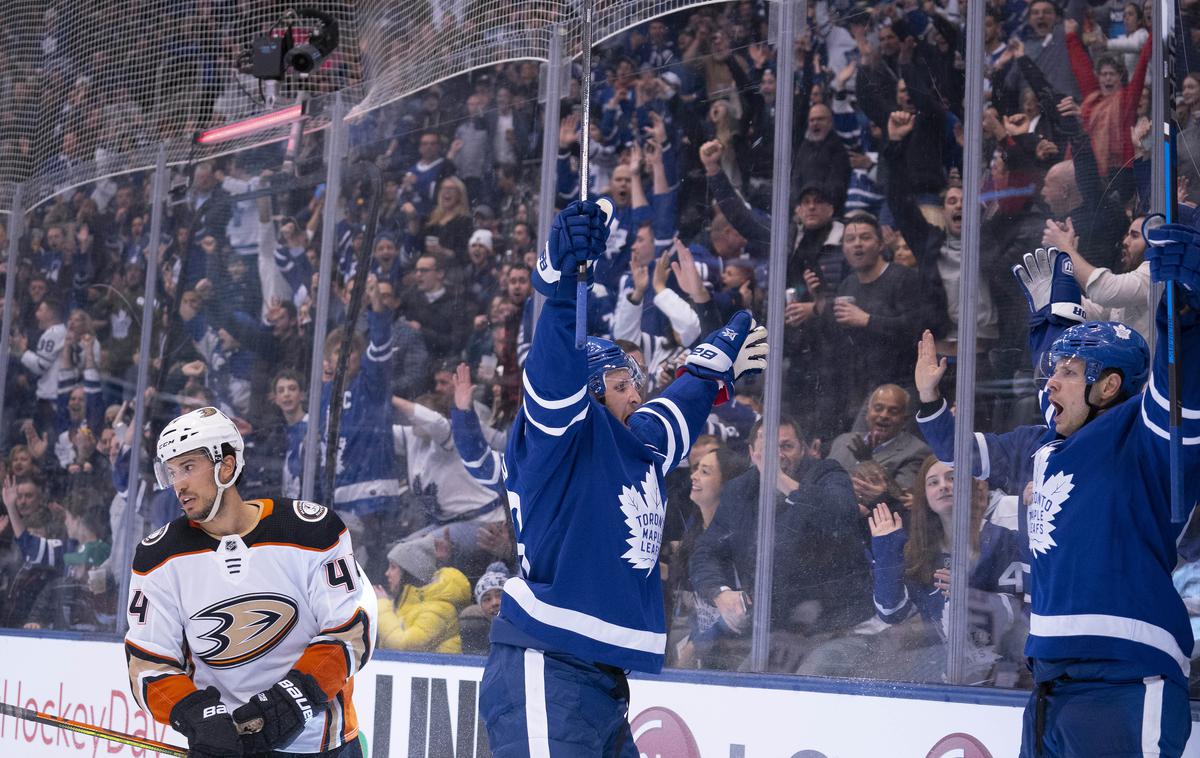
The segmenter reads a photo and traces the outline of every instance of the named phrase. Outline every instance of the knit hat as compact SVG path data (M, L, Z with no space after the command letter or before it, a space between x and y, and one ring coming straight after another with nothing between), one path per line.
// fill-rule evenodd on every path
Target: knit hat
M431 581L437 568L434 549L434 538L428 535L420 538L403 540L392 546L387 555L388 561L397 565L421 583L426 584Z
M494 249L493 244L493 235L491 231L481 228L474 231L469 240L469 245L480 244L487 248L490 252Z
M474 593L476 603L480 604L484 595L488 592L495 589L502 589L504 584L509 577L508 567L502 562L494 562L488 566L486 571L476 583Z

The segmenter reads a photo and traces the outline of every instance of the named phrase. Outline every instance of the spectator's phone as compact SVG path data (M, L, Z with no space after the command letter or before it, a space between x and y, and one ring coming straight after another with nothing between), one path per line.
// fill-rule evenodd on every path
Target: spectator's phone
M496 375L497 358L493 355L489 354L481 357L477 372L477 376L480 381L492 381Z

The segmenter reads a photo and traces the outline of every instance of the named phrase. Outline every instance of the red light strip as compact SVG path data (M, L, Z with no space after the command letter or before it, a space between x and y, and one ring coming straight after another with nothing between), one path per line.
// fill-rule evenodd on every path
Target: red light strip
M269 113L201 132L194 138L197 144L214 144L234 139L265 130L289 124L303 117L303 106L298 104Z

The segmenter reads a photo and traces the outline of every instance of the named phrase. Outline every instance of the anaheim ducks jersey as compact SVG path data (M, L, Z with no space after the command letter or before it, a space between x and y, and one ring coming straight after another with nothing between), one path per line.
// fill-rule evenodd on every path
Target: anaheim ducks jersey
M291 744L278 748L293 753L320 753L357 737L358 725L352 701L353 677L368 660L374 647L377 609L373 589L353 557L349 533L338 516L325 507L307 501L265 500L249 501L262 509L258 524L246 534L214 538L183 516L146 537L137 548L132 573L125 645L132 691L139 702L160 723L168 723L173 706L193 691L214 685L230 712L285 677L293 667L314 677L329 701L324 713L311 720Z

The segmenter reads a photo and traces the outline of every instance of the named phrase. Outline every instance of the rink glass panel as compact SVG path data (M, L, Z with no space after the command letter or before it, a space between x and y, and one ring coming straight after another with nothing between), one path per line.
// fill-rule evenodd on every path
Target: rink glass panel
M912 157L905 150L889 150L886 123L897 75L876 67L870 94L885 101L864 106L857 72L842 82L836 81L842 61L876 53L899 59L895 35L883 30L884 7L867 9L872 22L865 51L859 51L850 32L852 14L865 12L800 8L797 26L816 29L815 39L824 42L823 71L811 77L810 106L822 99L830 106L834 132L852 144L855 128L865 133L844 190L830 189L828 172L822 171L814 188L803 176L802 162L824 160L837 150L805 150L804 107L792 114L796 135L790 176L779 175L769 135L755 143L737 116L712 112L718 99L735 114L762 93L761 78L752 76L770 24L737 3L684 10L663 19L677 39L705 35L706 40L675 65L659 60L629 73L635 86L676 86L695 99L671 134L680 188L676 230L686 243L736 260L741 242L725 222L717 220L714 228L714 203L719 200L698 154L701 144L719 133L727 142L723 167L753 210L769 213L774 192L785 193L789 232L781 249L771 249L767 228L747 264L727 266L738 274L707 273L711 286L731 299L744 297L760 321L767 320L770 298L782 298L793 323L767 324L782 334L778 396L768 396L761 379L739 386L740 402L760 404L766 427L779 433L782 461L773 488L779 493L773 524L774 544L757 545L759 486L747 448L756 442L735 416L723 421L721 446L731 453L710 457L708 468L725 468L718 508L740 509L725 568L737 567L718 586L718 591L697 591L688 576L707 516L694 499L705 500L704 484L693 491L685 468L673 477L669 507L680 529L664 542L665 604L669 626L667 666L705 670L757 670L838 677L944 682L949 670L948 625L927 612L896 620L876 606L878 566L871 565L883 550L874 550L868 517L859 508L889 502L911 540L920 533L928 546L923 562L915 558L900 568L910 601L920 586L927 595L919 605L932 608L941 590L931 571L944 567L943 549L969 552L973 564L979 548L971 537L985 520L1000 528L1014 528L1022 493L977 490L969 537L959 542L943 539L947 528L934 508L914 514L913 490L930 500L928 481L938 484L938 472L921 478L920 437L910 417L917 410L911 363L921 328L935 329L939 353L957 354L949 303L958 299L939 267L918 259L927 249L905 255L905 235L890 199L886 210L874 207L880 196L915 206L927 224L946 225L945 189L955 192L949 169L958 168L960 192L966 153L982 167L978 297L958 307L977 321L973 430L1001 432L1037 420L1037 402L1025 335L1026 307L1008 268L1043 241L1042 175L1054 163L1049 151L1032 165L998 147L1002 131L1012 137L1028 131L1030 116L1047 122L1040 103L1026 102L1024 79L1018 79L1015 106L1010 92L1000 115L1027 114L1025 124L979 116L985 127L977 144L964 144L953 122L966 123L959 80L956 86L953 72L986 79L985 105L1000 103L990 82L999 56L997 39L988 43L988 64L928 66L903 81L921 116L929 143L940 158L903 164ZM272 380L279 370L297 362L303 406L308 404L309 367L325 356L311 338L315 306L297 310L301 346L267 365L259 365L246 383L229 360L217 371L200 356L178 312L184 294L208 276L207 259L189 274L164 266L158 296L149 386L156 389L147 407L148 430L142 449L144 476L148 477L153 438L181 401L206 398L205 392L227 393L243 407L251 428L246 440L252 441L244 495L270 497L300 492L284 478L285 455L278 451L280 432ZM1021 597L1020 570L1002 571L995 578L1008 592L968 592L967 634L957 669L963 683L1022 688L1026 683L1021 654L1026 613L1019 602L1011 619L997 612L994 595ZM360 158L384 168L384 208L403 182L405 165L394 161L395 149L417 150L425 91L413 94L348 121L346 147L338 149L343 172L339 219L347 206L369 201L362 176L350 167ZM846 266L847 199L874 211L882 226L882 256L892 271L909 271L890 292L894 299L877 306L877 289L862 284ZM545 83L520 63L505 64L526 85L509 94L525 110L529 145L516 164L534 230ZM449 148L468 98L477 86L495 88L499 68L489 67L441 82L433 122L446 136L441 149ZM1143 146L1140 129L1128 161L1109 165L1104 203L1096 200L1089 216L1126 212L1134 176L1161 159ZM105 407L136 397L132 353L123 353L112 322L101 345L101 393ZM38 204L31 216L20 252L32 272L35 235L45 236L55 220L72 225L80 213L73 191ZM302 182L267 196L272 224L268 240L278 238L284 219L321 213L315 185ZM1200 88L1182 80L1190 64L1183 53L1177 58L1176 98L1169 104L1181 131L1179 154L1189 155L1196 120L1190 115ZM202 238L176 238L177 228L187 228L187 203L165 190L164 261L181 246L203 252ZM277 145L236 154L232 171L261 176L263 169L279 172L282 146ZM112 289L123 289L135 334L141 317L139 294L127 283L93 282L85 298L92 307L112 295ZM26 443L17 418L34 415L37 405L21 404L19 393L5 392L8 445ZM897 321L905 322L882 338L856 323L867 307L894 307ZM869 402L880 385L894 383L909 394L908 415L887 425L897 403L882 401L880 410ZM323 136L310 134L301 157L302 175L313 178L326 171ZM237 324L231 313L248 307L222 289L202 304L201 311ZM419 527L420 497L397 496L397 537ZM329 331L345 325L345 281L328 272L334 306L330 308ZM416 257L431 235L415 233L396 293L415 284ZM147 509L129 530L134 540L175 511ZM804 278L805 268L822 274L822 310L788 307L816 300ZM746 591L744 619L729 610L730 598L715 603L720 585ZM131 182L146 214L149 229L150 172L119 178ZM422 474L398 455L395 478L411 495L413 482ZM432 359L423 383L403 389L410 401L437 390ZM924 288L939 281L947 299L944 313L930 310ZM850 223L856 247L874 251L871 226ZM623 33L597 45L597 57L616 56L629 37ZM1097 49L1108 32L1107 6L1094 12L1100 36L1083 29ZM796 50L796 86L808 83L800 62L822 45L802 44ZM813 233L822 234L834 222L841 225L841 242L812 245ZM762 554L773 569L771 587L757 586L754 577ZM27 275L18 282L22 305L13 319L30 321ZM471 367L482 396L501 380L494 370L481 382L478 359ZM65 302L76 296L68 282L50 282L47 290ZM750 621L756 605L771 599L768 622L756 628ZM229 251L219 251L212 271L223 278L231 275ZM849 444L875 431L876 439L898 431L890 443L866 449L863 443ZM1001 15L998 19L1003 40L1019 29L1019 20ZM750 658L756 634L767 649L760 667ZM728 73L727 60L742 61L747 78L740 81ZM941 385L942 394L953 401L955 363ZM89 489L87 508L102 510L107 519L110 497L100 502ZM330 496L320 490L321 470L306 495L330 503ZM492 207L501 216L501 235L511 235L514 216ZM782 257L782 279L768 276L770 256ZM906 167L898 173L904 186L894 186L887 169L895 161ZM790 498L794 474L801 474L807 491ZM596 161L610 173L621 154L604 155ZM911 448L889 472L898 440ZM261 273L256 255L240 256L249 272ZM480 326L472 317L470 331L495 328L490 311ZM1109 257L1106 265L1125 265L1112 247L1098 253ZM112 610L91 629L114 630ZM222 351L244 340L228 328ZM320 230L303 246L319 256ZM1136 68L1136 54L1115 53L1122 64ZM474 202L470 228L487 219ZM1180 565L1180 587L1190 588L1188 565ZM54 524L47 536L67 537L65 524ZM407 230L396 215L379 227ZM1070 90L1070 70L1054 72ZM113 565L108 587L126 569ZM912 27L922 23L915 12L903 20ZM487 119L496 109L495 98L483 109ZM595 101L596 123L601 122L603 102ZM1149 76L1149 87L1163 87L1161 77ZM940 122L943 140L928 138ZM858 459L871 452L877 467ZM904 394L886 389L883 401ZM852 81L857 91L837 96ZM328 96L318 97L319 107L328 109ZM303 467L286 470L302 480ZM230 158L218 160L230 176ZM842 469L821 462L842 459ZM742 166L731 155L751 156ZM1190 29L1181 41L1191 50ZM594 99L604 82L593 82ZM44 456L55 456L52 439ZM793 251L801 227L801 250Z

